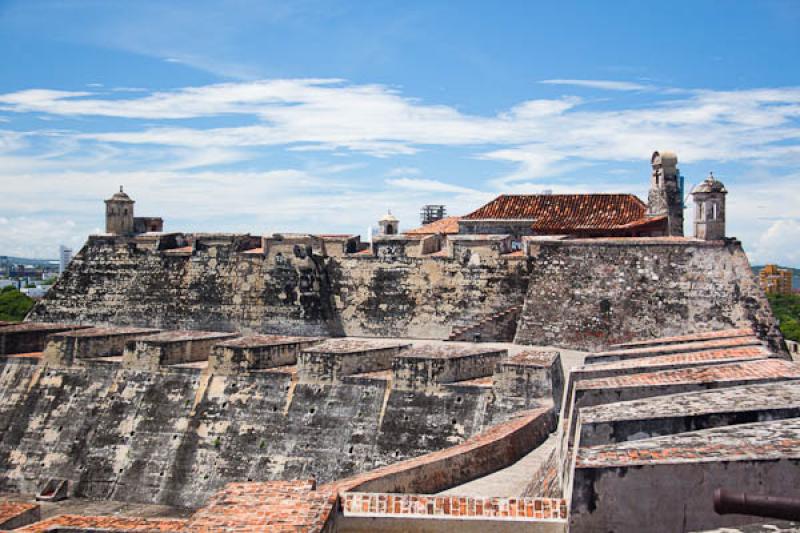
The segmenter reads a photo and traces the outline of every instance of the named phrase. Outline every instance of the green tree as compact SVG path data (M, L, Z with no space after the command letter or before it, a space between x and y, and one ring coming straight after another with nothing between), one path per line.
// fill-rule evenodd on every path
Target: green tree
M5 321L19 321L23 320L28 311L33 307L34 301L26 295L20 292L12 286L7 286L0 290L0 320Z
M779 295L768 295L773 312L780 322L780 329L786 339L800 342L800 295L794 294Z

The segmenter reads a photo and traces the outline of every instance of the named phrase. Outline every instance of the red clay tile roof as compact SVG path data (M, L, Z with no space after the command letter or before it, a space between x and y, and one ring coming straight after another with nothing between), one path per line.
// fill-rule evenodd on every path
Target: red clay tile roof
M598 229L618 229L624 227L634 227L654 221L646 216L646 204L633 194L558 194L556 195L502 195L475 211L462 218L466 220L533 220L532 228L536 230L559 231Z
M412 230L406 231L405 234L410 235L428 235L440 233L443 234L455 234L459 232L458 221L461 217L457 216L449 216Z

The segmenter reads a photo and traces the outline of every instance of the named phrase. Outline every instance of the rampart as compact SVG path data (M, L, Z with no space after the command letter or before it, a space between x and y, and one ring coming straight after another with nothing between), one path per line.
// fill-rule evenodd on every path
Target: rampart
M0 475L0 492L35 493L51 479L69 480L69 494L95 499L198 507L226 483L234 481L266 481L315 477L321 484L453 446L529 407L549 411L552 399L544 392L525 394L524 403L506 401L507 391L492 388L495 355L479 368L473 365L463 377L447 372L448 379L479 377L489 383L456 382L454 388L439 387L439 375L417 377L421 389L413 392L402 386L403 366L393 365L409 347L409 343L365 340L304 338L244 337L228 340L229 335L206 332L166 331L156 335L144 330L141 336L127 341L123 356L109 344L97 344L113 335L130 335L126 328L85 329L81 338L103 348L99 357L85 357L56 350L64 344L64 335L51 336L46 357L0 357ZM295 345L297 354L265 350L266 357L242 360L243 366L224 365L226 351L233 347L247 349ZM439 347L433 360L444 367L460 368L465 353L475 353L474 348ZM554 427L552 412L541 430L539 441ZM200 352L210 361L197 362Z
M105 325L322 336L397 337L443 339L466 333L481 340L513 340L517 343L597 350L614 343L736 327L750 328L776 352L786 351L762 291L758 288L740 244L735 240L709 242L683 238L527 239L525 251L509 253L490 247L465 255L438 253L420 257L376 255L365 253L327 255L321 240L289 246L267 245L251 235L165 234L161 240L100 236L92 236L48 296L34 308L27 320ZM497 317L511 318L510 327L496 328Z

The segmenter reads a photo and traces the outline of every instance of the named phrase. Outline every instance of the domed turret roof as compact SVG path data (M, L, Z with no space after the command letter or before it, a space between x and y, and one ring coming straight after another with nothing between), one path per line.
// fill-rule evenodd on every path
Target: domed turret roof
M108 201L116 201L129 202L133 202L133 200L123 191L123 187L121 185L120 188L119 192L115 193Z
M692 193L728 193L723 183L715 178L711 173L706 179L695 187Z
M398 219L393 215L392 214L390 210L389 210L386 215L385 215L379 219L379 222L398 222Z
M660 164L664 166L671 167L677 166L678 161L676 153L669 151L655 151L651 157L651 164L655 165Z

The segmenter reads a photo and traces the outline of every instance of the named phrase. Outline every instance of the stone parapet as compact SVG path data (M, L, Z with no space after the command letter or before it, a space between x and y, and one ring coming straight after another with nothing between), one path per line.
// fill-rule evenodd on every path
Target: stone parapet
M800 381L791 381L783 383L774 383L751 385L655 397L582 408L579 415L576 446L585 447L610 444L706 429L747 423L794 418L800 418Z
M124 368L131 369L157 371L161 366L165 366L207 360L210 356L213 345L223 340L237 337L235 333L210 332L205 331L171 331L127 341L122 362Z
M22 323L0 326L0 355L40 352L46 347L48 335L55 333L87 328L90 326L59 323L37 322L24 322Z
M96 327L51 334L48 338L47 344L43 354L43 360L48 364L69 366L77 359L87 359L122 355L127 342L135 338L159 333L157 329L124 327Z
M393 386L398 389L412 390L429 388L444 384L490 376L496 364L507 355L507 350L487 347L450 345L446 346L430 345L432 346L416 346L398 355L392 363L393 375Z
M672 354L681 354L718 349L735 348L749 346L763 346L762 342L753 335L749 336L707 340L664 345L629 348L600 352L595 352L587 356L583 362L588 365L643 358L662 356Z
M392 367L392 359L411 345L407 343L380 341L341 339L332 339L310 347L303 349L297 359L300 382L335 382L344 376L388 369Z
M544 398L551 399L554 403L556 412L560 412L564 386L564 380L559 351L540 351L528 350L519 353L510 358L498 362L494 372L493 385L497 399L502 402L527 402Z
M575 531L636 531L661 532L692 531L752 523L754 518L744 515L719 515L713 509L713 493L720 487L754 494L787 495L796 493L800 478L800 419L789 419L705 430L580 449L576 460L570 507L570 530Z
M660 337L656 338L631 341L623 343L610 345L609 349L614 350L630 348L641 348L651 346L660 346L672 344L678 344L705 340L724 339L739 337L748 337L754 334L752 328L738 328L734 329L727 329L696 333L692 334L668 337Z
M10 530L17 529L40 520L40 506L36 504L18 502L0 501L0 530Z
M322 342L323 338L319 337L300 337L269 335L251 335L224 341L213 346L209 359L208 372L218 374L231 374L261 370L296 364L299 353L304 349Z

